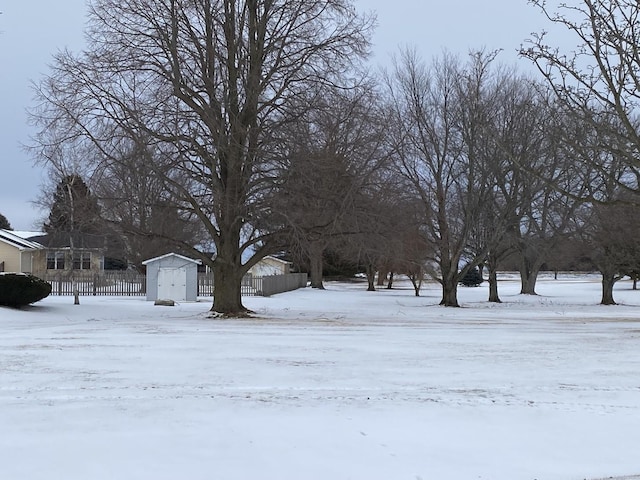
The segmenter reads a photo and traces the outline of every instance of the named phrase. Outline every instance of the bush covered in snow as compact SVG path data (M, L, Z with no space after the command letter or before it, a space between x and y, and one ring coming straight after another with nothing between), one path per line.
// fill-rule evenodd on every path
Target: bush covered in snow
M51 284L39 278L32 275L20 273L2 273L0 276L0 305L15 307L24 306L38 301L46 297L50 294L52 289Z

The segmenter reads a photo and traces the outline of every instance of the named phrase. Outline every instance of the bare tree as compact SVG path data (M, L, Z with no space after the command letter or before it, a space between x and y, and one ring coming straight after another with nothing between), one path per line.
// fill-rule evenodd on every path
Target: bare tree
M622 193L617 188L610 192L611 196L611 202L585 202L578 214L585 227L572 240L571 254L580 254L580 261L594 266L601 275L602 293L600 303L604 305L615 305L613 290L616 283L627 275L634 278L640 264L640 247L637 241L640 230L638 219L640 215L640 210L637 199L630 197L628 193Z
M270 250L270 233L256 227L269 212L265 196L274 188L273 152L270 148L271 135L286 121L291 101L314 85L325 83L344 83L345 76L367 52L373 18L358 15L349 0L128 0L96 0L90 10L87 50L77 57L66 51L55 58L51 73L38 86L39 106L32 115L41 132L36 139L40 157L47 158L46 150L58 142L91 143L98 152L89 160L97 170L101 163L121 161L122 145L144 136L154 143L154 175L161 179L167 196L181 214L196 217L215 247L216 257L213 261L192 245L182 244L211 266L216 279L212 311L233 316L247 312L241 301L241 280L244 273Z
M385 151L384 133L385 125L381 118L379 103L371 81L362 81L356 88L347 90L339 89L310 92L306 99L309 107L302 107L298 120L285 131L287 150L283 157L283 171L280 175L283 183L280 194L274 199L273 210L282 217L290 233L288 240L293 250L300 253L309 267L311 287L323 289L323 256L326 249L341 237L355 235L365 230L370 230L370 223L361 219L367 208L366 194L373 188L379 172L384 167L388 157Z
M427 269L427 264L432 256L429 243L421 232L419 226L414 220L402 215L401 218L406 219L394 233L393 240L389 245L392 249L389 253L392 260L388 263L390 276L387 288L391 288L393 280L393 276L394 272L404 275L410 280L414 289L415 296L420 296L420 292Z
M637 27L640 19L640 4L634 0L615 0L606 2L598 0L579 0L572 5L561 3L556 9L543 0L531 0L552 23L571 33L577 42L572 52L564 52L550 45L547 33L534 35L530 43L521 49L521 55L533 61L566 111L594 130L607 133L609 137L619 137L611 145L602 145L625 164L628 172L635 177L634 183L630 184L626 175L619 187L624 190L638 190L640 174L640 126L638 112L640 105L640 57L637 46L640 42L640 31ZM582 156L581 161L590 169L599 169L599 174L604 177L608 174L606 165L600 165ZM568 131L563 140L570 144L575 142Z
M640 248L637 241L640 229L637 219L640 214L640 203L638 195L630 185L634 185L636 178L635 174L628 164L624 155L617 155L611 152L625 149L615 147L620 138L613 127L602 129L590 123L582 126L582 134L576 134L570 147L579 165L594 165L588 187L589 196L595 200L583 202L577 211L575 217L580 227L577 238L588 246L588 257L602 275L602 292L601 305L615 305L613 290L615 283L625 276L634 272L640 262Z
M189 212L177 207L172 201L172 197L167 195L162 176L156 173L158 163L155 159L152 145L142 140L131 145L130 150L123 152L118 162L105 162L97 173L94 183L94 190L102 205L103 217L119 234L122 242L119 258L126 259L127 263L141 267L142 261L173 251L185 254L189 253L183 245L197 245L206 252L206 236L198 219Z
M390 97L389 107L396 115L394 122L399 172L412 187L413 195L420 200L424 210L423 217L426 221L423 230L434 255L433 262L436 268L432 273L442 285L443 293L441 305L458 307L457 286L466 273L484 260L487 251L475 252L473 258L464 258L470 240L491 197L492 177L487 161L488 143L491 139L485 126L494 114L496 96L500 79L492 69L495 53L478 52L472 53L467 64L461 64L456 58L446 54L427 69L411 51L404 51L394 72L387 80Z
M473 258L485 255L478 267L488 268L489 302L501 302L498 294L497 269L502 259L517 250L511 239L514 230L519 231L520 215L530 207L530 188L534 185L540 186L540 182L530 183L537 178L526 173L540 162L540 149L545 133L541 127L544 123L545 107L538 97L532 80L511 69L501 69L496 74L495 92L492 98L493 107L480 126L483 137L481 153L489 173L490 190L486 204L479 214L478 219L469 239L466 257Z

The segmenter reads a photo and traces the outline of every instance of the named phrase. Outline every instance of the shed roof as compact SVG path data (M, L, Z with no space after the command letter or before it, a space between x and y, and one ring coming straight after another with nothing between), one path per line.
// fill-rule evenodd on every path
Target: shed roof
M189 258L175 253L168 253L166 254L161 256L146 260L142 262L143 265L147 265L165 258L172 257L176 257L182 259L186 261L192 262L198 264L202 264L201 260Z

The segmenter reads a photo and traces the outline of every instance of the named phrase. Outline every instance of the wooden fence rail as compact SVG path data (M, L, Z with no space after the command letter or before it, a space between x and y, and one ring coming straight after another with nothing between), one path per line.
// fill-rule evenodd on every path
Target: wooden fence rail
M51 295L73 295L76 287L80 296L146 296L146 276L137 272L127 271L100 272L90 273L79 271L48 271L46 272L35 272L33 274L53 285ZM243 277L241 288L242 296L267 296L307 286L307 274L292 274L262 277L257 277L249 274ZM214 290L214 283L213 274L200 272L198 276L198 296L213 296Z
M66 271L62 272L50 271L43 273L33 273L37 276L48 282L52 285L52 295L73 295L76 288L77 288L79 295L85 296L96 295L127 296L142 296L146 295L146 279L145 275L129 271L122 272L118 271L114 272L110 272L88 273L76 271Z
M258 277L248 274L243 277L241 285L241 294L244 296L262 296L262 277ZM214 292L214 282L213 273L210 272L206 273L200 272L198 275L198 289L197 296L213 296Z

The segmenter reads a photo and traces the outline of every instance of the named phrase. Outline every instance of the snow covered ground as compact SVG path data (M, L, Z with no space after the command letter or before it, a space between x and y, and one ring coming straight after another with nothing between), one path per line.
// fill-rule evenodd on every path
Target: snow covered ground
M255 319L227 320L206 318L211 299L169 307L154 306L140 298L83 297L77 307L69 297L50 297L23 311L0 307L0 479L120 480L124 479L291 480L467 480L574 480L640 474L640 291L632 291L630 282L619 282L614 293L619 306L601 307L598 277L566 277L540 280L537 297L520 296L517 280L501 281L502 304L488 304L486 286L459 289L463 309L440 308L438 286L428 284L418 299L406 283L393 290L366 292L364 284L328 283L326 291L306 289L266 298L245 298L245 304L257 312Z

